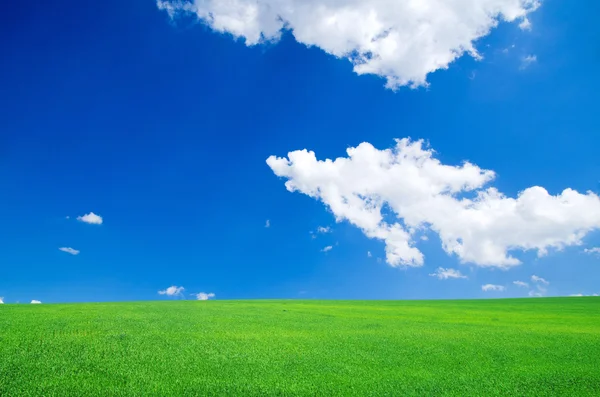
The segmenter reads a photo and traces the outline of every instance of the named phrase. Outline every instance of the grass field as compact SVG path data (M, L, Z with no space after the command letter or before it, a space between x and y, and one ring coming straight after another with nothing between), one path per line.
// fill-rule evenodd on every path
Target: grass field
M424 395L488 396L492 395L537 396L600 396L600 297L459 301L192 301L0 306L0 396L172 395L315 396L387 396Z

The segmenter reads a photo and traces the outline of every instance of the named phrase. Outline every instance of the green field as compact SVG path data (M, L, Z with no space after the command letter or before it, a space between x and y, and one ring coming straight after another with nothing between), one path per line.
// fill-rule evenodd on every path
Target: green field
M188 301L0 306L0 396L67 396L158 395L329 396L363 396L448 395L465 396L514 395L547 396L551 395L600 396L600 298L575 298L445 301Z

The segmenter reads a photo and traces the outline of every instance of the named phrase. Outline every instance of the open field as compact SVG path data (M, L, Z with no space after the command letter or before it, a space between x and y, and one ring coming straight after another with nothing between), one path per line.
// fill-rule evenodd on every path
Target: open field
M88 396L146 395L343 396L465 395L600 396L600 298L582 298L446 301L190 301L0 306L0 395Z

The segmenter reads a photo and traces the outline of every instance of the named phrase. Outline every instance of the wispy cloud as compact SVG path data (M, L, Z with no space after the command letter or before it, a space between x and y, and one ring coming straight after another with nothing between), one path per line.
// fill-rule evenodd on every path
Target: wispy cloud
M178 287L179 286L170 286L164 290L158 291L158 294L162 295L173 296L182 296L183 292L186 289L182 286Z
M38 300L33 300L29 303L34 304L41 304L42 302Z
M329 233L331 232L331 228L327 226L327 227L320 226L317 228L317 232L320 233L324 234L325 233Z
M495 291L500 292L505 290L505 287L500 285L486 284L481 287L483 291L487 292L491 291Z
M513 284L520 287L528 288L529 286L530 285L526 282L520 281L513 281Z
M519 25L519 28L522 30L531 30L532 26L531 22L530 21L526 16Z
M267 219L265 224L265 228L270 228L271 224L269 219Z
M204 301L207 300L214 298L216 295L213 293L209 293L199 292L201 293L193 294L196 298L198 300Z
M367 255L369 258L372 257L372 253L369 251L367 251Z
M592 248L587 248L583 250L584 253L589 254L600 255L600 247L594 247Z
M68 253L72 255L77 255L81 252L78 250L74 249L70 247L60 247L59 249L60 251Z
M333 246L328 246L324 247L321 251L322 252L326 252L324 253L331 251L333 248Z
M4 297L0 297L0 304L4 304L4 300L3 302Z
M535 55L530 55L523 57L521 60L521 64L520 69L522 70L526 69L533 64L537 62L537 56Z
M458 270L450 268L444 268L440 267L433 273L429 274L429 276L435 277L439 279L439 280L456 279L465 279L468 277L464 275Z
M77 220L86 223L90 224L101 225L103 222L103 218L100 216L92 212L89 213L78 217L77 216Z
M544 285L548 285L551 283L541 277L535 276L537 275L532 275L531 277L531 281L535 283L539 283Z

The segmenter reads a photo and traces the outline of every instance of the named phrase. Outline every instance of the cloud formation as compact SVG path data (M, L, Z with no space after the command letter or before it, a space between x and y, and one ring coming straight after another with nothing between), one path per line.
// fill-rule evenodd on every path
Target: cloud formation
M464 275L458 270L450 268L444 268L440 267L433 273L429 274L429 276L436 277L440 280L455 279L465 279L468 277Z
M535 276L537 275L532 275L531 277L531 281L535 283L543 284L544 285L549 285L550 283L548 281L541 277Z
M265 228L270 228L271 224L270 225L270 220L267 219L265 224Z
M172 0L157 0L157 7L165 11L173 18L183 15L193 15L215 31L230 34L236 38L240 38L249 46L279 40L283 30L290 32L299 43L320 48L328 54L351 61L357 74L373 74L386 78L386 86L393 89L403 86L425 86L428 74L440 69L446 69L454 61L466 53L478 60L482 58L473 44L478 39L487 35L500 21L519 22L522 29L531 28L526 16L540 5L539 0L458 0L450 1L430 0L408 1L386 0Z
M4 300L3 302L4 297L0 297L0 304L4 304Z
M103 222L103 218L100 216L92 212L89 213L78 217L77 216L77 220L86 223L90 224L101 225Z
M600 247L595 247L591 248L588 248L584 249L584 253L589 254L591 254L600 255Z
M170 286L164 290L158 291L158 294L162 295L173 296L181 296L185 288L181 286L180 287L174 286Z
M81 252L78 250L74 249L70 247L60 247L59 249L60 251L68 253L72 255L77 255Z
M544 296L544 295L547 291L546 285L547 286L551 283L549 282L543 278L535 275L531 275L531 280L534 285L534 290L529 291L529 296L535 297L539 297Z
M38 300L33 300L29 303L34 304L41 304L42 302Z
M496 173L466 162L459 166L442 164L422 140L414 141L407 138L398 140L394 148L380 151L368 143L362 143L356 147L347 149L348 157L318 160L314 152L305 150L291 151L286 158L269 156L267 163L276 175L287 180L285 184L288 191L302 193L321 201L329 208L339 222L345 220L360 228L367 237L382 240L386 243L386 261L393 266L423 266L424 256L416 246L415 238L420 232L431 230L440 236L443 249L449 254L456 255L462 263L470 263L481 266L508 268L522 263L510 253L517 250L532 250L542 257L551 249L559 250L567 246L580 245L584 236L590 231L600 228L600 198L592 192L582 194L568 188L558 195L550 195L543 187L535 186L527 188L514 197L508 197L489 185ZM388 214L385 220L382 211Z
M331 251L333 248L333 246L328 246L324 247L321 251L322 252L326 252L324 253Z
M214 298L216 295L213 293L209 293L199 292L201 293L193 294L196 298L198 300L204 301L207 300Z
M520 69L525 69L536 62L537 62L537 56L535 55L529 55L522 58L521 63Z
M320 226L317 228L317 232L323 234L329 233L331 232L331 228L330 227L326 227Z
M500 285L486 284L481 286L482 290L486 292L493 291L500 292L505 290L505 287Z
M521 281L513 281L513 284L519 287L529 288L529 284L525 282Z

